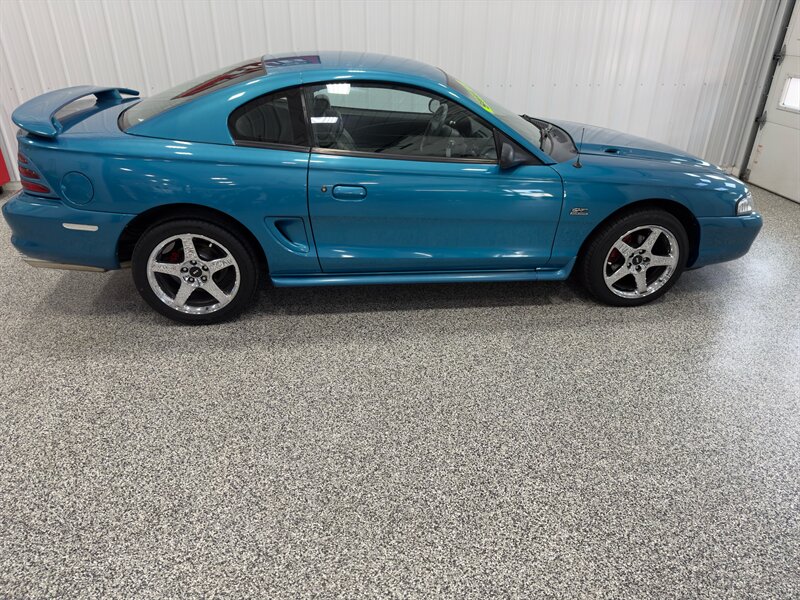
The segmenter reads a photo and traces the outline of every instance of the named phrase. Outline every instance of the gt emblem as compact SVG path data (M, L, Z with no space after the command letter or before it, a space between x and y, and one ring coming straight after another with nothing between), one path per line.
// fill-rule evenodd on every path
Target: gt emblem
M588 208L574 208L569 212L570 216L588 216L589 212Z

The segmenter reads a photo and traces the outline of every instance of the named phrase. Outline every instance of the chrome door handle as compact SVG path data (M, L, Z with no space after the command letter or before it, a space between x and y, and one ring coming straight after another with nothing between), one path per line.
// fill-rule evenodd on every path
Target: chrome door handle
M366 197L367 193L366 188L362 186L346 185L335 185L332 190L333 197L342 201L361 201Z

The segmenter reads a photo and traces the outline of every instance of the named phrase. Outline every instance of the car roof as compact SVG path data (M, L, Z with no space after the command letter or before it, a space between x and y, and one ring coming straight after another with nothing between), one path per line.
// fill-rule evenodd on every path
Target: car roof
M201 82L189 90L196 95L192 99L161 111L141 122L128 126L126 133L148 137L223 144L231 142L227 119L218 118L219 113L226 112L262 95L283 88L329 80L344 79L363 79L419 85L423 87L447 87L447 76L442 70L412 59L366 52L328 51L308 51L269 55L243 62L213 75L210 79ZM231 84L211 89L208 84L212 81L231 82L230 75L244 70L248 76ZM201 93L195 93L195 89L201 89Z
M266 55L261 58L267 74L329 71L357 72L367 75L372 72L390 73L407 76L424 78L437 83L446 83L446 76L442 70L427 64L412 59L374 53L346 51L309 51L272 55Z

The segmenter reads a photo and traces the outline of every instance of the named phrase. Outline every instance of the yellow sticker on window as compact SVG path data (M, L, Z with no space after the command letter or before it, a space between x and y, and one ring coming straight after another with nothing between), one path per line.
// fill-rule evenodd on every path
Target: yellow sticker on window
M476 91L462 81L457 80L460 85L467 91L470 98L471 99L478 104L485 110L490 113L494 112L492 108L488 104Z

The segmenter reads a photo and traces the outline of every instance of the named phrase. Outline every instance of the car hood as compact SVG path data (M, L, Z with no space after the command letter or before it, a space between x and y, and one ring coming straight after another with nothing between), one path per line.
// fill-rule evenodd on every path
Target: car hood
M710 163L688 153L664 144L643 138L609 129L570 121L549 120L554 124L569 132L576 145L581 147L581 153L608 156L613 156L666 161L678 164L689 164L706 167L714 167ZM584 139L581 145L582 134Z

